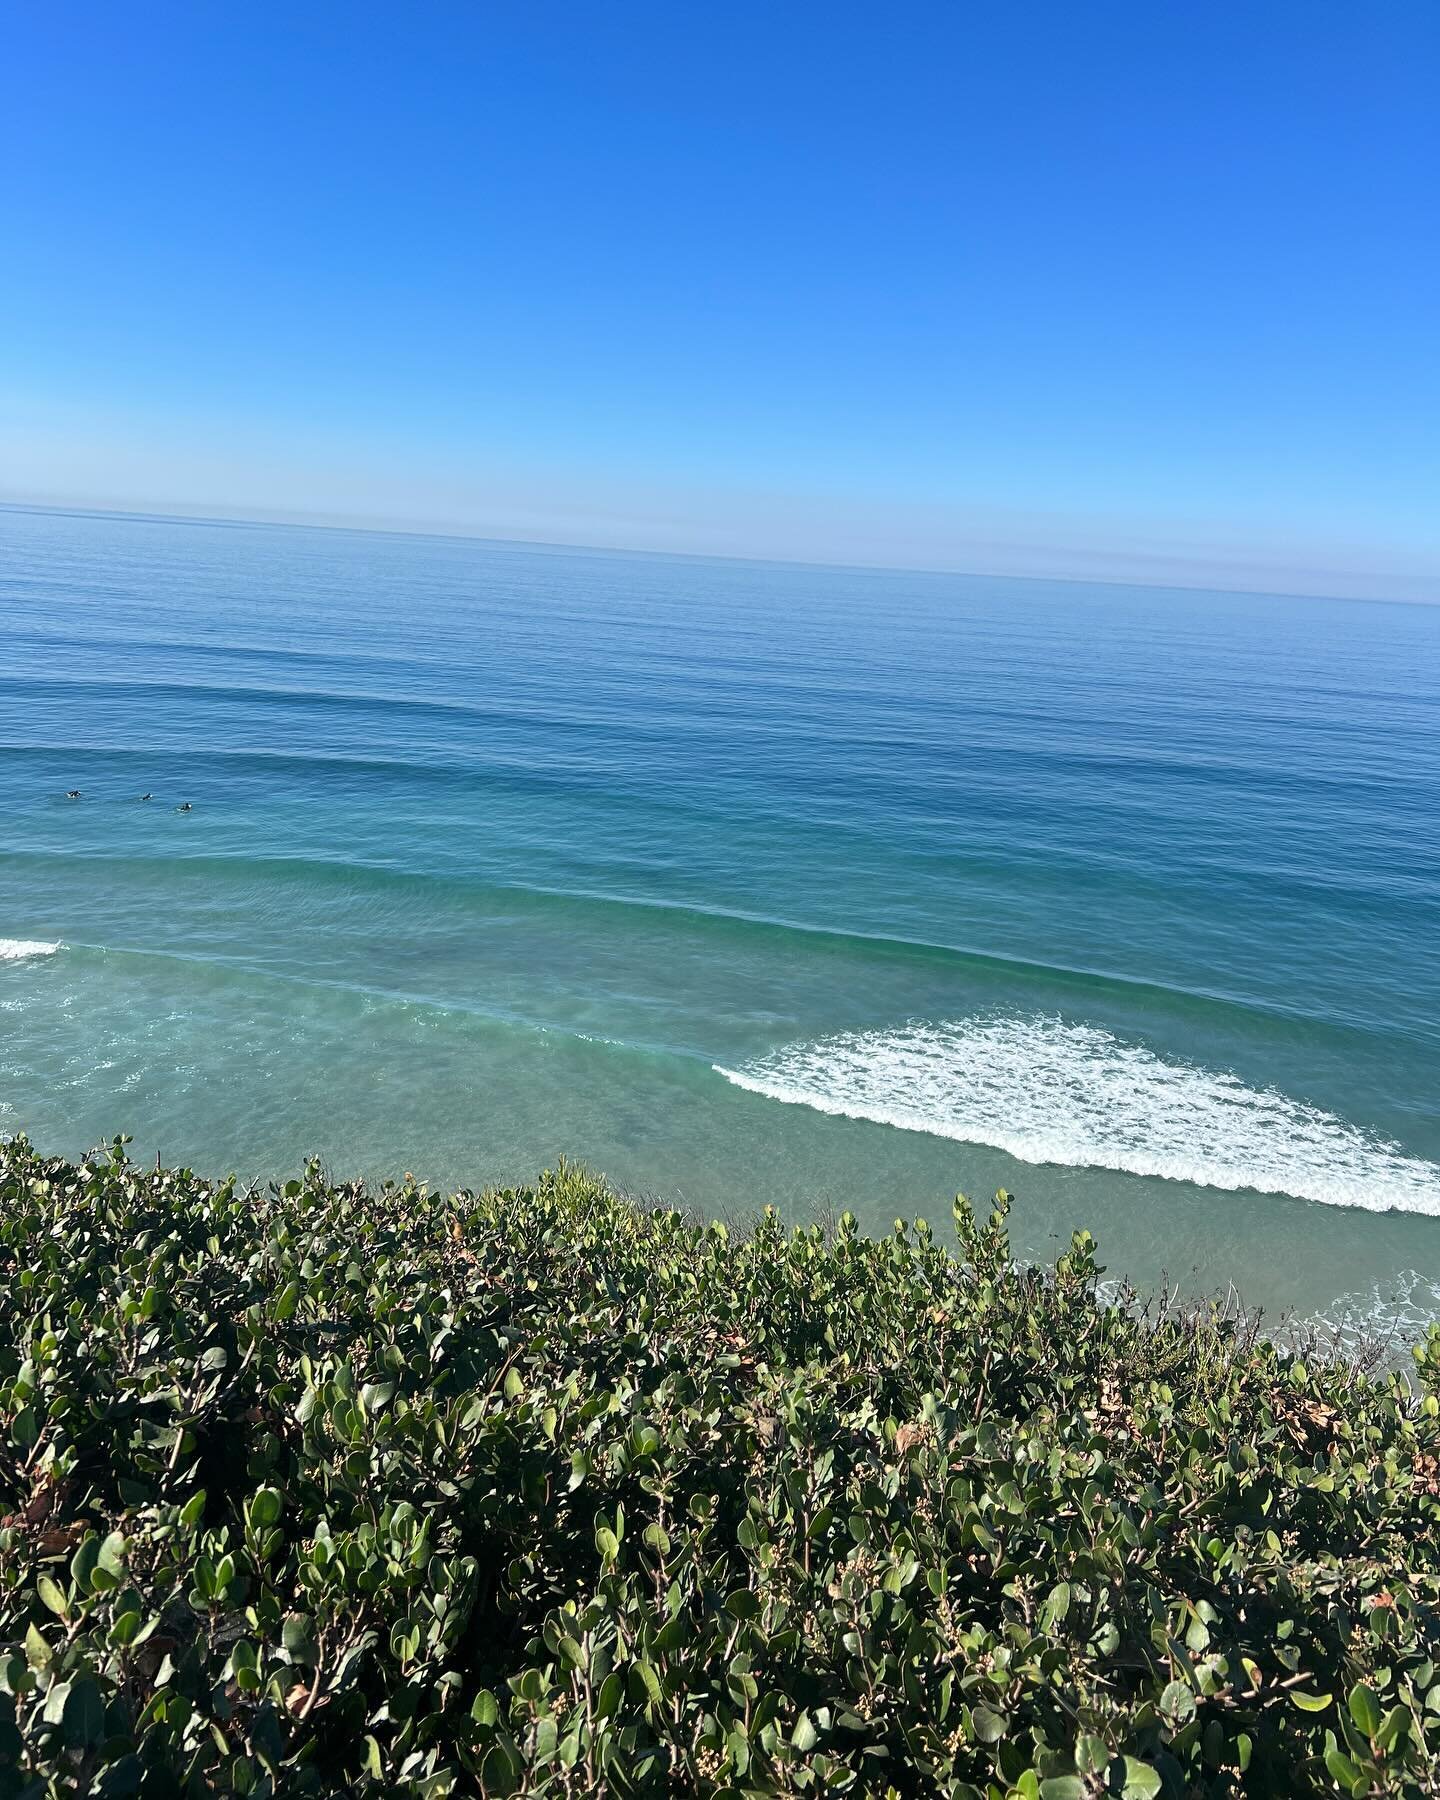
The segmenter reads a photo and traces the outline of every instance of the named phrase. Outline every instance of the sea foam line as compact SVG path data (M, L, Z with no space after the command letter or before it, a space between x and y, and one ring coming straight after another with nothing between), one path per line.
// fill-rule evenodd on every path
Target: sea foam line
M1097 1167L1228 1190L1253 1189L1336 1205L1440 1215L1440 1168L1335 1116L1275 1091L1250 1087L1234 1075L1168 1060L1099 1028L1049 1017L996 1016L845 1034L780 1049L736 1069L715 1066L734 1085L783 1102L999 1149L1025 1162Z
M0 962L19 961L33 957L46 956L56 953L62 946L58 943L27 940L0 938Z

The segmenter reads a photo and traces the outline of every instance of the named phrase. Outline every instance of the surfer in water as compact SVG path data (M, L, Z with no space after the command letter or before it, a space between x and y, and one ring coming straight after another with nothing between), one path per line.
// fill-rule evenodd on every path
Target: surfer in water
M68 790L65 797L70 800L79 800L82 796L81 791L77 789L73 790Z
M180 804L176 809L178 812L187 813L193 810L191 803L187 801Z
M151 800L153 796L150 792L146 792L139 796L139 800L142 802L147 802Z

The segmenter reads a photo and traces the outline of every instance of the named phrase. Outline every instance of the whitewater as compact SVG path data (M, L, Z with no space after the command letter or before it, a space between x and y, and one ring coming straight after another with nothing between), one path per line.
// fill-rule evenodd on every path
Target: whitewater
M54 955L61 947L58 943L42 942L30 940L0 938L0 962L16 962L35 957Z
M994 1147L1026 1163L1087 1166L1229 1190L1253 1190L1380 1212L1395 1209L1440 1217L1440 1168L1325 1112L1270 1089L1255 1089L1231 1074L1166 1060L1102 1029L1052 1018L998 1018L835 1035L817 1043L783 1047L739 1069L717 1068L734 1085L773 1099L847 1117Z

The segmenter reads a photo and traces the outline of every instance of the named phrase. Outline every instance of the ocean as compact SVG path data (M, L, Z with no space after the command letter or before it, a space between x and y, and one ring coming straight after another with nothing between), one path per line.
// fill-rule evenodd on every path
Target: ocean
M1049 1259L1078 1226L1094 1231L1111 1275L1220 1293L1338 1330L1414 1336L1440 1305L1440 607L605 553L432 537L0 508L0 1126L58 1154L131 1133L135 1154L255 1178L292 1172L313 1153L339 1173L401 1174L465 1187L523 1178L562 1155L597 1166L625 1189L732 1216L771 1202L799 1222L851 1209L872 1232L921 1215L946 1228L952 1194L1011 1189L1016 1251Z

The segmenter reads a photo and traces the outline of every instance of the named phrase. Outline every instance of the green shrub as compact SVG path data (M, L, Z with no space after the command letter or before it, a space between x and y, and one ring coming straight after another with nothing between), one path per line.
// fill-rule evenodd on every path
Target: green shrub
M957 1202L958 1255L918 1226L869 1240L853 1224L789 1232L767 1213L748 1237L620 1200L592 1177L563 1167L529 1189L444 1199L410 1183L374 1192L309 1175L265 1194L127 1162L121 1146L80 1166L42 1159L22 1140L0 1153L0 1794L917 1794L1010 1796L1437 1793L1440 1440L1431 1380L1440 1370L1440 1336L1424 1352L1419 1389L1244 1341L1220 1318L1144 1320L1096 1300L1093 1246L1083 1234L1047 1273L1010 1262L1002 1203L986 1225Z

